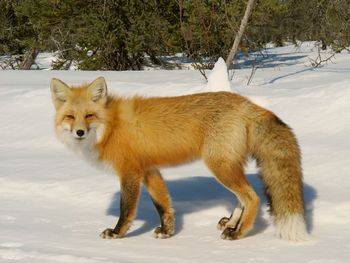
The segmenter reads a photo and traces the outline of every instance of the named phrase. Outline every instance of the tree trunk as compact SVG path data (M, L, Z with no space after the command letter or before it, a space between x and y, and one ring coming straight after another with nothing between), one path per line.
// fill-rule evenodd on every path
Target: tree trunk
M226 60L226 65L228 69L233 68L235 61L235 56L237 52L239 44L240 44L241 40L242 37L248 22L248 20L252 12L255 0L248 0L247 6L238 32L237 33L232 47Z
M20 70L29 70L34 63L36 58L38 54L38 51L33 48L28 49L24 55L24 58L19 67Z

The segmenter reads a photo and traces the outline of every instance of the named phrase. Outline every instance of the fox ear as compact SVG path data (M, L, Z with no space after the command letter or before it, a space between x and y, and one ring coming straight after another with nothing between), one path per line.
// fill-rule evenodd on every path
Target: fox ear
M51 81L50 86L52 99L56 109L60 107L71 95L71 88L66 84L60 80L55 78L54 77Z
M103 77L99 77L93 81L88 87L88 95L93 102L98 103L106 103L107 99L107 86L104 78Z

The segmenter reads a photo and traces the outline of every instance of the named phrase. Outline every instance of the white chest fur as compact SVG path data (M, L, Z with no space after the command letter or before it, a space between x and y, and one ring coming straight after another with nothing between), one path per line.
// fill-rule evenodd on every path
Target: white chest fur
M91 129L85 139L79 140L75 138L72 135L71 131L64 128L58 128L57 133L59 140L64 143L67 147L75 152L93 166L108 172L113 172L113 168L111 164L107 161L100 161L100 154L97 148L97 144L100 142L103 137L104 133L104 125L100 125Z

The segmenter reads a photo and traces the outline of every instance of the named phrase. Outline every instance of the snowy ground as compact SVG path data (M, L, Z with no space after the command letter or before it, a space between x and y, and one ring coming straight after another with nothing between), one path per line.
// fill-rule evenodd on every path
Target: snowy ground
M308 227L314 237L313 242L295 243L281 240L276 237L267 212L261 183L257 177L254 163L250 164L246 171L248 178L262 199L262 205L253 233L244 239L236 241L222 241L215 225L221 217L229 214L236 199L215 180L201 162L163 170L174 201L174 207L176 211L177 231L175 236L166 240L153 239L151 232L159 223L158 216L147 194L142 193L138 216L126 237L119 240L101 240L98 234L107 227L114 227L119 213L119 185L116 176L92 168L57 142L53 132L53 109L48 88L51 77L57 77L74 85L101 75L105 77L111 91L123 95L169 96L198 92L204 88L203 77L196 71L99 72L55 71L0 71L0 262L29 262L40 263L55 262L94 263L117 262L262 262L294 262L325 263L350 262L350 181L349 177L350 151L350 54L337 54L334 63L319 69L312 69L306 66L309 56L315 56L305 44L300 50L291 46L267 50L269 56L261 62L264 67L258 69L250 86L245 86L252 70L248 66L236 71L231 84L235 91L272 110L294 129L302 147Z

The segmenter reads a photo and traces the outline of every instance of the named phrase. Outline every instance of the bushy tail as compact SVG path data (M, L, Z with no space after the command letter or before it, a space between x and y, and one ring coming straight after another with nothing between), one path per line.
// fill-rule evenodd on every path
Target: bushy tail
M269 112L265 112L260 117L256 119L250 130L250 147L251 151L261 168L261 176L266 187L266 192L276 228L278 236L285 239L298 241L309 239L304 218L304 206L302 177L300 151L298 144L294 135L289 127L276 116Z

